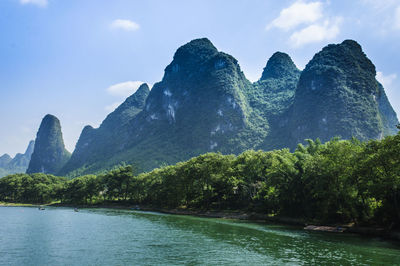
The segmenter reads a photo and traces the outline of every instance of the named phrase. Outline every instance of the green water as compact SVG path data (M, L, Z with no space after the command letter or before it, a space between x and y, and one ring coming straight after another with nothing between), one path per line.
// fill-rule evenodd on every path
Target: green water
M297 265L311 264L324 265L387 265L400 264L400 244L380 240L360 237L355 235L308 232L292 227L251 223L219 219L212 219L125 210L85 209L75 212L69 208L48 208L44 211L27 207L0 207L0 265L183 265L278 265L282 264Z

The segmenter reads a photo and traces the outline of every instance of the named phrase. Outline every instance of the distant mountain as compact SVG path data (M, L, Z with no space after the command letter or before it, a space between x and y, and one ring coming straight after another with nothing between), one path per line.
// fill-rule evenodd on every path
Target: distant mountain
M51 115L46 115L43 119L39 128L34 146L34 150L30 161L29 166L26 172L29 173L39 173L53 174L58 172L65 164L69 159L71 155L65 148L63 139L62 134L60 122L55 116Z
M19 153L13 158L11 158L8 154L4 154L4 155L0 157L0 177L11 174L18 173L25 173L28 167L34 147L34 141L30 141L28 146L24 154Z
M347 138L354 136L362 140L377 138L397 132L396 125L398 121L381 85L376 81L375 67L363 52L360 45L354 41L347 40L340 44L327 46L310 61L302 72L295 66L289 55L279 52L275 53L268 61L259 81L252 83L247 80L234 57L217 50L207 38L193 40L177 50L171 63L166 67L163 79L154 85L150 92L145 84L105 119L97 130L87 125L82 132L71 158L58 174L77 175L98 172L122 163L134 164L141 171L149 170L164 164L171 164L206 152L239 153L247 149L293 148L306 138L319 138L324 141L336 136Z
M23 171L24 173L27 168L31 159L34 149L35 141L31 140L33 141L30 141L26 150L24 154L19 154L21 153L16 154L16 156L10 161L9 166L14 167L12 168L17 168L26 169Z
M0 156L0 168L2 168L7 167L8 163L13 159L7 154L3 154L5 155Z

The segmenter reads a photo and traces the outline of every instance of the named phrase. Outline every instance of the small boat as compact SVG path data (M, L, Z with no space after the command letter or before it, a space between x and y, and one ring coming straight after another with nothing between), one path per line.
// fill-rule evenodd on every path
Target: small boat
M41 206L37 209L41 210L45 210L46 209L42 206Z
M79 212L78 208L74 208L74 212Z

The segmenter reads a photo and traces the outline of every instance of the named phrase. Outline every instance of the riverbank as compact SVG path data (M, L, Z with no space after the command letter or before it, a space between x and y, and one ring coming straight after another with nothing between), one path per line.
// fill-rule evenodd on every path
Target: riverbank
M41 204L33 204L25 203L27 204L23 203L12 203L0 202L0 207L35 207L44 206Z
M301 219L290 218L286 217L281 217L271 216L254 212L248 212L233 210L200 210L179 208L169 209L143 205L107 204L81 205L65 204L58 203L54 204L50 204L47 206L60 207L87 208L103 208L114 209L135 210L156 212L168 214L179 215L185 215L208 218L234 219L239 220L245 220L259 222L267 222L301 226L305 226L305 221Z
M353 225L322 225L318 224L312 225L308 224L305 220L301 219L287 217L271 216L253 212L249 212L229 210L198 210L178 208L172 209L159 208L151 206L136 205L128 204L115 204L111 203L105 204L81 205L67 204L60 203L40 204L9 203L0 202L0 207L37 207L41 206L58 207L67 207L84 209L87 208L101 208L110 209L133 210L152 212L156 212L175 215L184 215L208 218L230 219L251 221L253 222L272 223L286 225L293 225L303 227L303 230L330 233L349 233L372 237L379 237L385 239L400 241L400 232L390 230L380 227L361 227Z
M305 230L329 233L349 233L372 237L378 237L393 240L400 241L400 232L390 230L380 227L362 227L351 224L322 225L317 223L315 225L311 225L303 219L297 218L274 216L252 212L237 211L231 210L215 211L217 210L198 210L178 208L172 209L159 208L151 206L123 204L111 204L113 203L106 204L84 205L72 205L57 203L49 206L54 206L86 208L101 208L116 209L135 210L156 212L175 215L185 215L208 218L232 219L241 220L245 220L255 222L272 223L286 225L292 225L301 227Z

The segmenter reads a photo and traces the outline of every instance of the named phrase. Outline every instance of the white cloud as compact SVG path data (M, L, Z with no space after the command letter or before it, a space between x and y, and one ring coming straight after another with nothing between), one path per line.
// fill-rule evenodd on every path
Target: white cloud
M136 92L136 90L145 82L139 81L126 81L128 82L124 82L116 84L115 84L107 88L107 90L110 94L114 96L127 97L131 95Z
M282 9L279 16L269 24L267 25L266 29L268 30L275 27L286 31L296 27L297 26L306 23L311 23L315 22L321 18L323 14L322 13L322 2L314 2L306 3L302 1L298 1L293 4L287 8Z
M115 102L110 105L106 106L105 109L107 112L111 112L115 110L118 106L122 104L122 101L118 101L120 102Z
M110 26L113 29L119 29L127 31L135 31L139 29L140 27L140 25L135 22L130 20L121 19L117 19L113 21Z
M395 11L394 22L394 26L396 29L400 29L400 6L398 6Z
M324 6L329 5L329 1L327 2L319 1L307 2L304 0L298 0L288 7L281 10L280 15L269 24L267 25L266 29L277 28L287 32L290 31L290 38L289 36L290 44L294 47L299 47L309 43L319 42L336 38L340 32L340 26L343 21L342 17L336 16L337 17L327 16L324 11ZM300 25L304 25L300 29L299 28Z
M20 0L20 3L25 5L26 4L31 4L36 5L40 7L46 7L48 3L48 1L46 0Z
M376 79L381 83L386 90L390 90L393 84L393 82L397 77L397 75L395 74L390 74L385 76L382 72L378 71L376 75Z
M337 17L331 20L326 20L321 23L316 23L308 26L300 30L293 33L290 37L290 41L293 46L296 47L302 46L306 44L316 42L320 42L326 40L331 40L335 38L340 32L340 25L343 20L341 17Z

